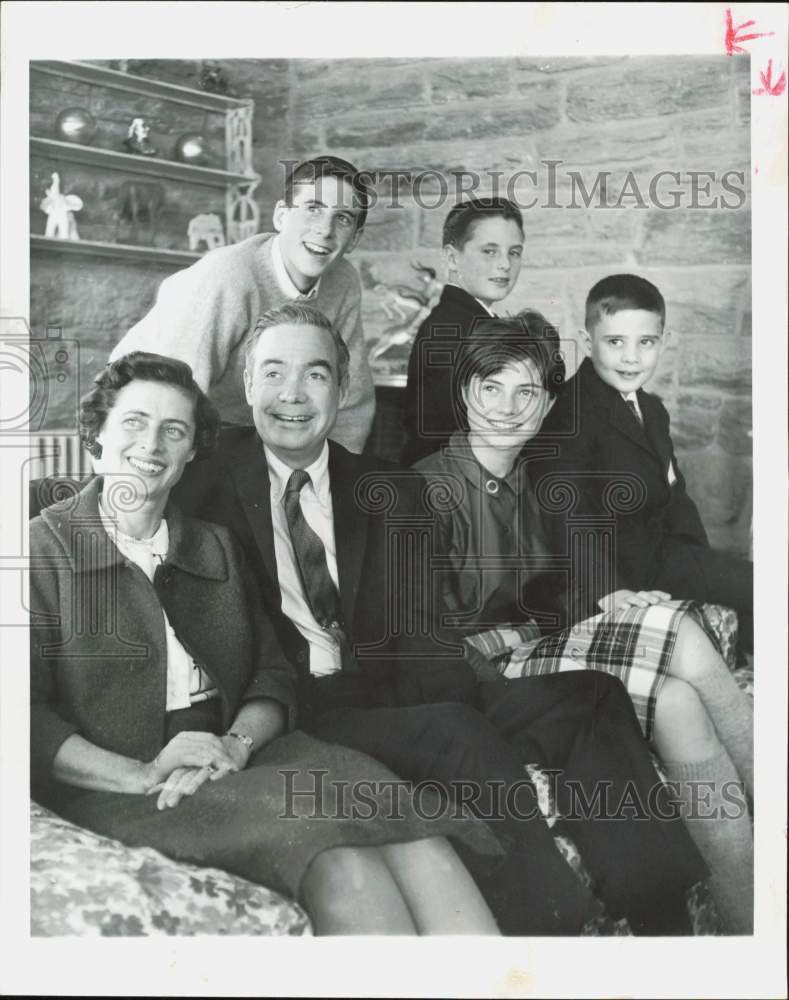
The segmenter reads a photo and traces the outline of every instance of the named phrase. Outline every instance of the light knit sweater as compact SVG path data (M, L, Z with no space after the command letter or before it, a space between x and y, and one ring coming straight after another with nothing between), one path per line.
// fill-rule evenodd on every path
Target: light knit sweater
M278 284L272 261L273 233L264 233L213 251L189 267L166 278L160 286L154 307L118 342L109 359L114 360L134 350L150 351L185 361L192 367L196 381L209 393L226 422L250 425L253 419L243 389L244 346L259 316L264 312L292 301ZM340 409L331 438L353 452L361 452L369 433L375 409L374 389L361 322L361 284L351 263L341 259L332 263L321 278L316 296L307 300L333 322L351 352L348 391L344 405Z

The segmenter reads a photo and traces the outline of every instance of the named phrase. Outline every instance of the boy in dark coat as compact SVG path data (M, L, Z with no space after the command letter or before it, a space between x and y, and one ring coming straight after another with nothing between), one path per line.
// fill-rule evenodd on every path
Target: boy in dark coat
M616 588L662 590L677 598L724 604L738 611L742 646L753 649L753 563L710 548L697 507L689 496L673 450L668 413L659 398L641 388L655 372L663 346L665 302L657 287L637 275L621 274L605 277L590 290L586 303L586 342L590 353L543 422L543 433L557 444L558 456L541 464L540 474L553 473L568 482L577 496L572 515L615 516L616 526L612 571ZM548 514L546 519L558 552L565 543L566 515ZM624 491L632 494L623 505L617 500L615 482L628 482Z

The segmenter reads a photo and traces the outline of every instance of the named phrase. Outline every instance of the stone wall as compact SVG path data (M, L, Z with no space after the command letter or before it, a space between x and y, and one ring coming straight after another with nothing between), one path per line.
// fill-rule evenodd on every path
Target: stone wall
M478 195L494 191L494 172L499 171L499 193L506 194L506 181L519 171L536 171L538 185L525 176L510 190L524 207L536 196L539 204L525 210L526 242L523 267L516 289L499 307L513 313L527 304L542 310L569 339L582 325L585 293L602 275L631 270L658 284L667 300L668 343L652 385L669 407L679 460L714 543L746 553L750 544L751 452L751 386L749 152L749 63L747 57L670 57L627 59L483 59L294 61L291 65L289 148L302 157L328 149L370 171L433 172L417 184L398 182L398 208L391 204L391 179L378 184L380 200L353 257L365 286L365 330L372 340L392 322L381 306L380 283L421 287L412 262L435 266L445 278L440 250L442 224L459 183L469 188L471 172L481 176ZM608 171L608 203L620 207L585 206L577 181L573 199L573 171L590 193L599 172ZM742 172L728 183L747 194L734 195L692 172ZM380 359L383 367L401 371L407 352L394 348ZM650 199L650 181L662 170L680 172L679 182L662 177ZM556 161L554 195L550 198L548 161ZM702 207L718 197L718 208Z
M403 171L398 181L383 177L360 247L351 255L364 284L364 323L371 344L394 325L385 303L386 287L402 285L424 294L425 284L413 264L433 267L444 281L440 227L460 185L466 190L478 174L477 194L491 193L497 174L500 194L519 171L535 171L536 182L522 172L510 191L524 207L527 239L519 284L500 308L513 312L527 304L542 310L561 329L573 367L572 337L582 324L585 293L598 278L617 271L636 271L658 284L668 301L668 344L653 384L670 410L679 459L715 544L746 552L750 544L751 448L749 65L746 57L652 57L648 58L548 59L235 60L222 63L237 95L255 98L254 154L262 228L266 229L283 180L279 160L330 151L371 172ZM34 333L42 336L46 324L63 325L63 336L80 338L83 372L92 371L107 349L149 306L166 267L40 255L32 268L31 310ZM89 170L66 165L63 188L88 197L78 222L85 238L106 239L118 177L91 176ZM206 208L187 189L167 184L168 203L157 245L185 247L185 219ZM100 121L102 140L118 146L136 104L117 104L93 93L72 94L67 103L87 104ZM67 95L51 91L31 77L31 133L50 128ZM152 60L136 65L135 73L195 87L200 67L196 61ZM152 110L152 139L166 149L180 132L210 126L174 117L163 107ZM43 232L44 216L37 208L52 165L34 159L31 168L31 232ZM408 347L394 348L375 363L379 372L402 372ZM745 195L725 192L719 180L728 171L741 171ZM390 390L385 411L391 427L377 441L397 441L396 410ZM607 208L599 205L599 173L608 173ZM678 171L679 179L664 177L650 195L659 171ZM690 172L715 172L714 183Z

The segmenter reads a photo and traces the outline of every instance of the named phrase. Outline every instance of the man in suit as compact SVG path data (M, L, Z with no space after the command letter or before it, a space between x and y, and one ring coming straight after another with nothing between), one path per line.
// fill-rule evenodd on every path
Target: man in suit
M290 304L261 316L248 345L244 381L255 427L228 429L215 457L193 466L177 487L177 503L190 513L234 529L259 579L264 602L295 671L299 693L297 725L319 737L370 753L409 781L438 784L453 806L463 800L478 816L489 818L506 851L495 863L465 850L462 855L506 934L575 933L596 913L596 903L558 854L548 827L535 810L535 790L525 778L525 762L558 769L557 796L564 811L570 811L571 781L582 787L588 804L604 781L619 802L627 789L637 789L644 804L655 791L655 775L623 685L608 675L581 672L511 681L477 682L458 638L432 621L431 601L423 586L429 570L419 543L430 536L421 477L348 452L328 439L347 380L347 349L326 318L309 306ZM681 900L685 889L705 873L703 864L688 844L684 827L649 814L640 822L580 817L571 829L612 916L627 915L638 933L682 932Z
M686 484L675 455L669 427L669 414L658 397L642 389L656 369L664 341L665 303L657 287L640 276L625 274L605 277L591 289L586 302L586 341L589 354L544 420L541 439L553 439L558 455L534 466L534 481L547 474L570 483L579 492L573 515L606 515L615 518L615 554L612 569L616 589L664 591L676 598L723 604L738 611L742 647L753 649L753 567L750 561L710 548L697 507L686 491ZM555 551L564 551L566 543L566 516L544 512ZM632 488L632 495L611 488L624 479Z

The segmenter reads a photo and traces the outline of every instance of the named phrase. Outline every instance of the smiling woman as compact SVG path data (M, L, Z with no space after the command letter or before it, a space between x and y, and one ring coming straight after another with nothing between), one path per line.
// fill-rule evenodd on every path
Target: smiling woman
M150 846L175 859L218 866L303 900L317 933L497 933L495 921L467 872L442 835L451 832L491 853L499 846L467 818L441 824L424 822L410 807L404 823L390 823L383 788L397 783L397 775L368 757L294 731L297 678L281 650L238 545L227 529L184 516L168 498L188 462L214 449L219 417L183 362L138 351L107 365L81 404L81 431L99 474L76 496L50 507L30 523L31 777L35 800L80 825L133 846ZM328 335L313 323L298 340L298 362L288 366L266 349L261 376L274 384L261 418L275 422L283 434L301 435L307 449L317 426L335 413L343 364ZM325 773L352 793L363 778L372 792L370 821L359 823L352 800L314 824L315 806L291 807L282 768L294 779Z

